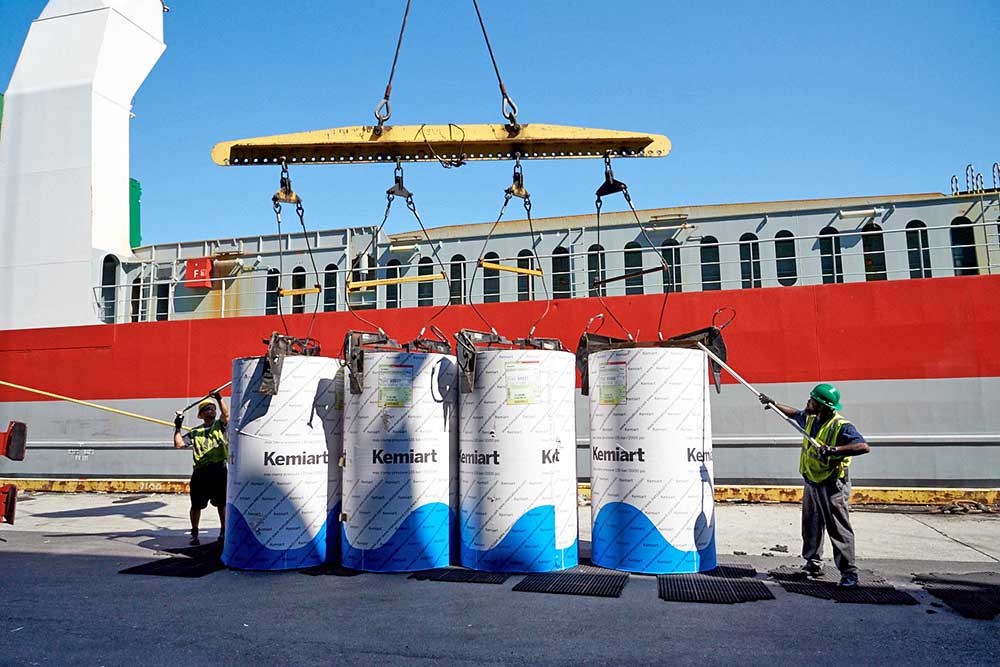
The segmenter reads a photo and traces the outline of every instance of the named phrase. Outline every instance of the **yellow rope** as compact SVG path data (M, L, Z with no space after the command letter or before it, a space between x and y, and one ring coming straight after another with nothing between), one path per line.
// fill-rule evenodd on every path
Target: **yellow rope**
M24 391L77 404L84 406L146 421L166 426L173 427L174 423L117 409L90 402L80 400L57 394L0 380L0 385ZM190 430L187 426L182 428Z

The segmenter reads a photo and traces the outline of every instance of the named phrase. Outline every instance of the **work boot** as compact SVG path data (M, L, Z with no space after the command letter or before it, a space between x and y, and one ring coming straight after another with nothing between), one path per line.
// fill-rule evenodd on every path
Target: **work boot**
M808 561L802 566L800 571L804 573L808 577L814 578L823 576L823 568L822 564L812 561Z
M856 588L859 583L858 575L853 572L842 573L841 579L838 584L838 588Z
M197 546L201 544L197 533L194 534L193 533L189 543L189 544L193 546Z

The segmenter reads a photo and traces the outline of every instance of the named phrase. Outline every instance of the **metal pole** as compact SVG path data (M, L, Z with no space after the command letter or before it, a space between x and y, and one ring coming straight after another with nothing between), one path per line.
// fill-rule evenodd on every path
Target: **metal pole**
M181 410L177 411L176 415L181 415L188 410L194 407L206 399L211 397L213 393L218 393L232 385L232 380L213 390L185 407Z
M696 345L731 375L735 379L750 391L758 398L763 394L745 380L732 368L700 342L696 342ZM823 450L822 446L811 436L794 420L776 408L769 410L781 418L801 434L818 450Z

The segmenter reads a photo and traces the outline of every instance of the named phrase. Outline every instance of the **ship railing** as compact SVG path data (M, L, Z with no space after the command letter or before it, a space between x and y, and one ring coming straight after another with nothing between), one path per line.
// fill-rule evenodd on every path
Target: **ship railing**
M829 235L816 234L706 243L704 235L689 235L677 246L610 248L598 253L574 248L565 254L538 253L538 266L531 256L496 257L489 261L507 265L542 269L541 276L475 269L478 258L445 263L450 280L382 286L348 292L349 281L415 276L441 267L413 261L354 270L342 269L320 272L320 293L279 298L274 287L310 287L317 278L301 267L279 274L275 267L261 266L229 276L210 278L211 287L191 288L183 277L153 278L155 267L144 268L133 282L94 287L95 305L101 321L128 322L268 315L320 312L375 308L400 308L443 304L449 299L456 303L516 302L552 298L571 298L601 295L612 296L870 281L1000 273L1000 230L995 222L875 230L849 229ZM670 274L660 270L662 256L669 262ZM598 287L591 286L603 274L604 280L615 278ZM634 273L654 268L641 276Z

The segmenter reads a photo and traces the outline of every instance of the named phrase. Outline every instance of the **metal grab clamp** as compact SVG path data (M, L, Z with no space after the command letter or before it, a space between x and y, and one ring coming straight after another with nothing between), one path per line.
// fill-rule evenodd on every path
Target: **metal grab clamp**
M449 355L452 354L452 350L451 345L446 336L436 325L430 325L430 329L437 338L422 338L423 331L421 331L417 338L403 345L403 349L409 352L433 353Z
M303 200L293 191L286 160L283 156L280 160L281 166L281 172L279 182L279 188L272 197L272 201L276 208L276 210L280 210L280 203L286 203L300 205Z
M319 356L321 348L319 342L311 338L297 338L273 332L270 338L262 340L268 347L264 359L264 369L258 393L265 395L274 396L278 393L283 363L285 356Z
M27 428L25 423L17 421L10 421L6 432L0 432L0 455L15 461L23 461L25 457Z
M581 337L576 350L576 364L581 377L581 394L585 396L589 395L589 354L628 344L629 340L585 332Z
M357 395L362 393L364 384L363 378L364 368L364 346L377 346L399 348L399 344L382 331L376 332L352 331L346 332L343 347L344 362L349 371L349 378L350 392Z
M456 343L456 355L459 371L459 388L461 393L470 393L475 387L476 345L510 345L510 341L495 332L484 332L468 329L463 329L455 334Z
M627 192L627 186L622 182L615 179L612 169L610 156L606 154L605 159L605 180L596 192L598 200L605 196L622 192Z

